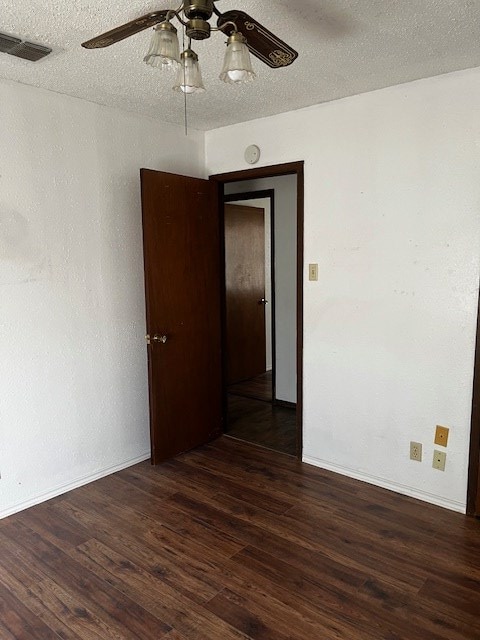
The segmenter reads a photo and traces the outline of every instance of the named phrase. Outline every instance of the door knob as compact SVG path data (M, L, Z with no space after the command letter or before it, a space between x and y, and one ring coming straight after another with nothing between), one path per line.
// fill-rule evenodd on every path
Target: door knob
M167 336L166 335L154 334L153 338L151 338L150 334L146 334L145 339L147 344L150 345L152 340L153 340L153 342L165 344L167 340Z
M259 300L259 304L263 304L264 305L268 304L268 301L264 298L263 298Z

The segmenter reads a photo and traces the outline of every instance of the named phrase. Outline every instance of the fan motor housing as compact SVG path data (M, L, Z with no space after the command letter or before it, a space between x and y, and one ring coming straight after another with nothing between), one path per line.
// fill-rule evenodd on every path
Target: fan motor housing
M209 23L205 20L196 18L189 20L186 27L186 35L190 38L196 40L201 40L209 38L211 33L211 28Z
M207 20L211 17L213 12L214 4L213 0L185 0L183 10L185 15L189 20L196 19L200 19Z

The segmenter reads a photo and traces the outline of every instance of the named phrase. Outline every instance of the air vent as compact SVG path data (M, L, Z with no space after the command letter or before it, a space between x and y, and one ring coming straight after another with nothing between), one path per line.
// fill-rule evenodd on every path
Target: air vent
M0 52L8 52L17 45L21 43L21 39L9 36L5 34L0 34Z
M32 43L27 41L23 41L20 39L6 34L0 33L0 52L1 52L30 61L35 62L40 60L48 55L52 52L51 48L38 44Z

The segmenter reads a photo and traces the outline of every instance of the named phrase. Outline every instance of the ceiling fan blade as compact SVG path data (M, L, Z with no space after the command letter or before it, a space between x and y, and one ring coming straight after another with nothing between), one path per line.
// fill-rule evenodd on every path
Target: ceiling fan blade
M93 38L81 44L81 46L87 49L91 49L107 47L131 36L154 25L164 21L169 10L151 12L144 16L140 17L125 24Z
M232 10L222 14L219 18L217 23L219 27L230 21L235 23L238 29L247 39L247 45L250 51L263 62L272 68L278 68L287 66L293 63L298 56L297 52L281 40L258 22L242 11ZM229 30L228 25L224 32L230 35L234 29Z

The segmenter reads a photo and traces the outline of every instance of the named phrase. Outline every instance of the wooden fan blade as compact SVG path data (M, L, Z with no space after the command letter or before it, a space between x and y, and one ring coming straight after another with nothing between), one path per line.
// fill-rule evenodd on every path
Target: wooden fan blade
M131 36L154 25L164 21L166 18L168 10L150 13L111 30L81 44L81 46L87 49L91 49L107 47Z
M219 18L217 23L219 27L230 21L235 23L238 29L244 36L247 40L247 45L250 51L263 62L272 68L278 68L287 66L293 63L298 56L297 52L281 40L258 22L242 11L232 10L222 14ZM233 32L233 29L229 29L228 26L223 31L229 35Z

